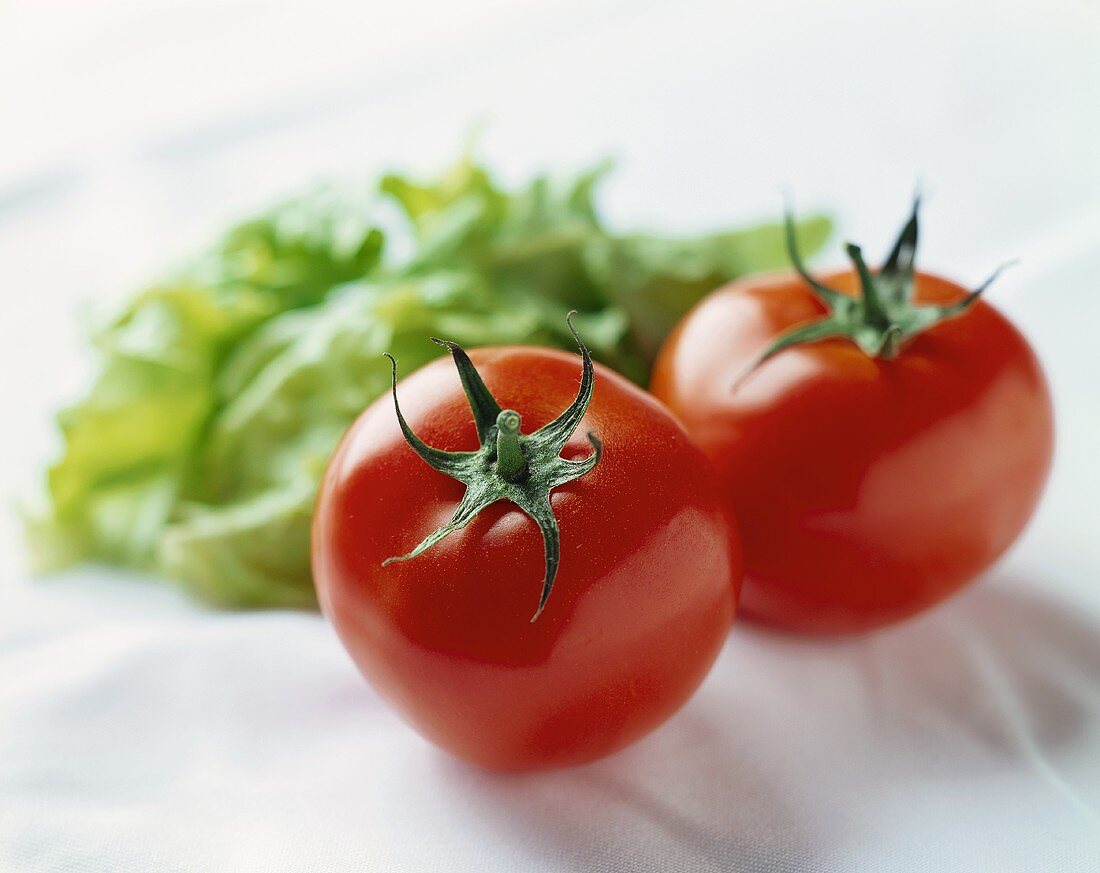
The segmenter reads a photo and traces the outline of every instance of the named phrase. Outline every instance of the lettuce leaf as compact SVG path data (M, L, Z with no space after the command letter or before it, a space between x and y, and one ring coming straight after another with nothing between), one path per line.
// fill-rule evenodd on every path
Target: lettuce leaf
M355 198L324 188L238 226L171 280L145 289L94 339L104 365L87 397L58 414L65 452L47 473L47 509L28 520L29 542L40 569L94 559L160 572L208 602L243 607L315 605L309 562L309 525L316 489L329 455L354 416L388 388L389 370L383 352L395 354L406 374L443 352L426 338L438 334L468 346L521 343L572 348L564 314L577 308L577 326L599 360L642 382L657 346L678 318L705 293L734 277L787 264L781 227L766 225L691 239L613 234L600 221L593 196L606 164L564 181L541 177L512 192L497 184L484 168L464 159L437 181L424 185L395 174L382 179L377 196ZM799 228L804 251L817 249L829 234L828 220L813 217ZM381 199L396 205L404 221L381 223ZM386 259L383 240L393 240L406 253Z

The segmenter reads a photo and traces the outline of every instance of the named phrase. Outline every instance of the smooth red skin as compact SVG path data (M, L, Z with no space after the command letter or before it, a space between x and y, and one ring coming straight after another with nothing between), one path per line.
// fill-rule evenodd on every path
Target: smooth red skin
M919 612L955 592L986 569L1014 541L1033 513L1050 468L1053 438L1052 409L1048 387L1032 349L1018 331L990 305L979 301L963 316L939 324L911 340L894 360L871 359L849 341L831 340L784 350L733 389L745 368L781 331L823 315L824 309L798 277L783 274L732 283L702 301L670 335L657 361L650 389L674 411L716 466L741 529L745 567L741 607L745 616L786 629L817 633L855 632L891 623ZM917 277L916 300L927 303L957 301L965 290L945 279L923 274ZM825 277L830 286L852 294L857 280L848 272Z
M544 573L543 543L536 524L509 502L499 503L416 559L382 568L383 559L405 553L450 516L463 493L463 485L430 468L407 446L398 429L391 397L379 398L353 425L330 462L317 504L313 533L313 568L320 604L368 682L424 736L460 758L494 769L530 770L584 763L617 750L658 726L685 702L709 670L730 627L740 580L740 557L736 536L709 463L676 421L651 396L597 364L594 395L585 418L562 454L569 459L592 453L584 433L592 431L604 442L604 457L592 472L553 491L552 504L559 521L562 557L556 581L543 615L532 624ZM580 357L545 349L513 347L473 351L471 358L500 404L521 412L525 434L547 423L568 406L579 387ZM398 384L402 408L413 429L430 445L451 450L476 449L475 426L452 361L436 360Z

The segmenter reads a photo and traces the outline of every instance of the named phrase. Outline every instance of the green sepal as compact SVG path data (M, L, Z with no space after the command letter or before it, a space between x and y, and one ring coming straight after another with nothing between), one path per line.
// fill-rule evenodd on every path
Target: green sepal
M432 339L450 350L477 425L480 447L474 452L448 452L428 446L411 430L400 409L397 393L397 363L392 357L392 392L399 425L408 444L429 466L465 484L467 488L451 519L422 540L410 553L385 560L383 566L417 557L448 536L466 526L485 508L503 499L512 502L536 522L544 542L545 572L538 605L531 619L532 623L541 615L552 590L560 560L560 534L550 500L550 491L591 471L601 459L602 445L593 433L586 434L594 449L590 456L575 462L559 455L589 407L594 388L594 368L590 353L572 325L573 311L567 318L568 326L579 347L582 359L582 376L578 394L568 408L553 421L531 434L522 434L520 413L499 406L464 350L455 343Z
M961 315L966 312L1009 264L1002 265L984 282L958 302L947 306L918 305L913 302L915 279L914 263L919 233L918 215L921 198L917 195L914 200L911 213L880 270L873 274L867 266L859 246L850 243L845 247L860 280L860 295L853 297L826 286L809 273L798 252L793 214L789 207L785 214L786 236L789 255L794 269L807 283L814 294L826 309L826 315L815 321L798 325L779 335L750 364L734 384L735 389L762 364L780 352L793 346L836 338L849 339L871 358L889 359L895 357L909 340L938 323Z

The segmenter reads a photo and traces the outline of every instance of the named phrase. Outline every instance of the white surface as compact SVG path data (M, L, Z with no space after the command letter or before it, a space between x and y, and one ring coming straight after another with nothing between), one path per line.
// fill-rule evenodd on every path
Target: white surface
M473 120L489 120L482 151L515 178L538 164L571 166L607 152L624 157L605 200L620 224L688 228L775 215L780 183L794 188L801 204L835 206L844 232L875 249L894 232L915 177L929 190L921 262L973 282L1010 254L1024 258L990 296L1028 329L1053 377L1060 427L1056 474L1037 520L1019 546L980 586L913 623L859 640L811 643L737 627L702 692L665 728L622 754L583 769L534 777L492 777L444 758L405 728L370 694L320 618L303 614L212 614L163 589L102 570L32 585L24 579L14 525L4 524L0 597L0 871L452 871L465 870L1088 871L1100 869L1100 608L1098 352L1092 334L1100 323L1100 63L1100 15L1094 2L965 4L932 0L909 12L869 0L735 4L441 2L284 4L132 2L0 6L0 363L7 416L0 436L5 490L26 483L49 449L48 411L87 378L77 342L77 303L125 293L131 282L203 241L226 220L318 174L372 173L382 166L436 167L454 153Z

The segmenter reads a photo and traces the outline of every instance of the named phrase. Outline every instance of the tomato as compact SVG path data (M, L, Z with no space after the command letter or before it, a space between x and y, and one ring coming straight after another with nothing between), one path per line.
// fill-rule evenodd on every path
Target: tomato
M581 426L564 444L560 457L589 469L554 489L546 508L556 520L561 552L555 576L550 569L551 538L539 535L552 521L536 519L505 496L405 561L389 562L443 527L475 488L432 468L405 439L391 399L379 399L352 426L330 461L315 511L312 560L320 604L355 662L374 688L422 735L460 758L497 770L530 770L581 763L612 752L658 726L686 701L712 665L731 624L740 574L738 542L708 462L677 422L654 399L613 372L592 366L582 345L586 370L578 396L579 358L563 352L531 347L486 348L466 354L451 346L468 393L450 361L441 358L402 380L395 390L414 440L454 452L477 452L482 444L502 447L488 453L493 471L505 461L504 437L520 429L532 440L565 408ZM585 410L577 406L587 387L592 399ZM531 461L534 449L528 441L521 452Z
M883 271L872 277L853 245L854 270L834 273L813 282L846 296L832 301L797 272L734 282L703 300L675 329L658 356L650 389L678 416L715 465L740 526L746 567L741 609L745 616L789 630L823 633L855 632L906 618L949 596L986 569L1017 537L1034 511L1051 463L1053 431L1051 400L1039 363L1024 337L994 308L948 279L912 271L917 226L915 212ZM864 303L866 282L880 285L870 308ZM828 317L835 306L848 313L853 324ZM879 329L866 332L868 308L874 317Z

